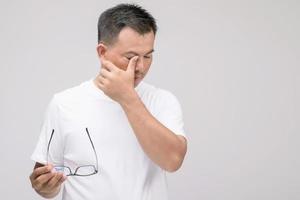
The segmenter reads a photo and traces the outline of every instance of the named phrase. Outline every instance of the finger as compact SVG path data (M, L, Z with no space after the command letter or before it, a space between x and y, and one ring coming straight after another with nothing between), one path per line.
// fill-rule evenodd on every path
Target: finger
M104 78L108 78L112 76L111 75L110 73L112 72L110 72L105 68L102 67L100 70L100 76L101 74Z
M113 63L108 60L104 59L102 59L101 62L102 67L106 68L107 70L111 72L119 70L120 69L113 64Z
M67 176L63 175L61 179L53 186L56 187L57 187L61 185L67 178Z
M105 88L103 83L99 81L98 83L97 81L97 86L100 90L104 91Z
M106 85L108 82L108 80L100 74L99 73L98 79L98 83L103 84L101 85Z
M96 87L103 91L104 87L104 82L103 84L104 79L101 75L100 73L98 76L97 74L97 76L94 83L95 83Z
M51 171L53 167L50 163L49 165L44 165L46 166L39 167L35 169L34 169L33 173L32 173L30 178L32 179L30 180L33 180L37 178L39 176L46 173L51 172Z
M56 172L55 176L50 179L47 184L49 188L54 188L63 176L64 176L63 173L59 173L61 172L57 173Z
M127 70L126 71L130 73L134 73L135 71L136 66L138 58L138 56L133 56L135 57L131 58L127 67Z
M95 83L97 87L104 86L104 83L103 82L105 78L100 74L99 74L96 79Z
M52 178L56 175L54 174L56 173L51 172L44 174L43 174L37 177L34 182L33 186L37 189L41 187L46 183Z

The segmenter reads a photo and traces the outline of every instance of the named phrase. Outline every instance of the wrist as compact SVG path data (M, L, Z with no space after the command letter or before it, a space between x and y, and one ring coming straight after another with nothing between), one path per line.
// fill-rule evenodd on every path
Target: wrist
M140 99L137 92L133 89L132 91L128 92L126 98L124 98L124 100L119 102L121 106L125 109L125 108L129 108L133 106L131 105L136 105L136 102L137 104L140 100Z

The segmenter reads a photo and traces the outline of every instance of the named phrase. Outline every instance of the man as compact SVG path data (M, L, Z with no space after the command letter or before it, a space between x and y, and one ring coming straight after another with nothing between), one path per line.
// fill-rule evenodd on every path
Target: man
M130 4L121 4L102 12L98 22L98 43L97 50L101 63L100 73L95 77L77 86L55 94L48 107L38 143L31 158L36 162L35 166L30 178L33 187L37 193L46 198L56 197L63 185L63 199L110 200L126 199L131 200L163 200L167 199L166 171L173 172L180 168L185 156L187 148L180 106L175 96L165 90L154 87L142 81L151 66L155 35L157 29L155 19L145 10L139 6Z

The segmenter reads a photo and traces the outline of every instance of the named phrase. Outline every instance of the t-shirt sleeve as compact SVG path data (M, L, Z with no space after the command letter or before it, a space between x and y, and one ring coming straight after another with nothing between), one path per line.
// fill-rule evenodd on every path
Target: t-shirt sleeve
M55 95L51 100L47 107L42 125L40 129L40 135L37 143L31 158L33 161L38 162L44 164L51 163L55 165L63 164L63 149L62 132L60 124L60 116L58 104ZM47 154L48 150L48 145L51 137L51 142L49 148L49 154Z
M177 99L171 92L163 90L160 90L159 93L158 101L157 103L159 104L157 112L157 119L165 126L173 132L178 135L183 135L186 139L186 135L184 130L184 126L182 110L179 102Z

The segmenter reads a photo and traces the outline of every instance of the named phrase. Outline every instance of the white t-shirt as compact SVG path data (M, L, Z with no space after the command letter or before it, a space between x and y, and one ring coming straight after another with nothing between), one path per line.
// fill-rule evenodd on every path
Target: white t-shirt
M47 148L53 128L54 132L49 149L48 160L55 165L62 165L70 167L73 171L76 167L83 165L96 165L96 158L90 141L86 131L87 127L98 158L98 173L90 176L69 176L63 186L62 196L64 200L158 200L168 200L167 189L166 172L148 158L141 147L135 135L121 106L115 101L110 98L94 85L93 78L77 86L58 93L54 95L48 107L42 127L38 143L31 157L36 162L47 164ZM177 134L185 136L183 125L182 114L180 105L174 95L168 91L157 88L142 81L135 89L143 102L152 115L168 128Z

